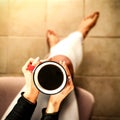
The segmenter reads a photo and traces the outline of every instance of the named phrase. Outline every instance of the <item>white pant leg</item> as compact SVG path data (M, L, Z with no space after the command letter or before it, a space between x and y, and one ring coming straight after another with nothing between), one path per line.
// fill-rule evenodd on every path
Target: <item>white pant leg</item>
M71 61L73 65L74 72L76 72L77 69L82 61L83 56L82 47L82 43L83 37L82 33L81 33L77 31L72 33L69 35L69 36L62 40L57 44L50 49L50 56L48 57L52 57L58 55L63 55L68 57Z

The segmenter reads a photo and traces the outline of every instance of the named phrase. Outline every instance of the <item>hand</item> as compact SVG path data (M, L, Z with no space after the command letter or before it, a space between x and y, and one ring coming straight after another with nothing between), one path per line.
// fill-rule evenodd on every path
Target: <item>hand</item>
M22 95L31 102L34 103L36 103L37 97L38 99L39 91L35 86L33 82L33 75L32 71L28 70L28 66L30 66L31 65L36 67L39 63L40 65L40 61L38 57L36 59L30 58L25 64L22 68L22 71L24 75L26 82L26 90L24 94Z
M68 78L67 83L64 89L60 92L54 95L51 95L49 99L48 105L46 111L46 113L52 113L60 111L59 110L60 105L61 103L68 94L74 89L74 85L73 84L71 75L69 70L65 63L66 62L60 62L60 63L64 68L66 71Z

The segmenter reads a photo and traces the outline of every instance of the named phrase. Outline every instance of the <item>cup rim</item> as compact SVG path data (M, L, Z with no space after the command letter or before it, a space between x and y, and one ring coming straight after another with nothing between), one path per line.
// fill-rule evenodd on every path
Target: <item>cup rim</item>
M67 75L65 70L63 66L60 64L56 62L52 61L47 61L43 62L36 67L33 72L33 79L34 83L38 90L45 94L51 95L54 94L59 93L62 89L63 91L64 86L65 87L67 80ZM38 81L38 74L41 69L45 66L47 65L52 65L56 66L62 71L63 75L63 81L61 85L56 89L52 90L48 90L46 89L41 86L40 85Z

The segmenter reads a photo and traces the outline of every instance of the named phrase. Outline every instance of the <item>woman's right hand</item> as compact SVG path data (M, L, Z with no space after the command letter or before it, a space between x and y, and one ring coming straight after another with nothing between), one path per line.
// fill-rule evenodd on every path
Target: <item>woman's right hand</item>
M52 113L60 111L59 110L60 105L61 103L70 92L74 89L74 85L73 84L71 75L69 70L64 61L59 63L64 67L65 71L66 69L67 76L68 78L67 83L64 89L60 92L56 94L50 96L48 103L47 110L46 108L46 113Z

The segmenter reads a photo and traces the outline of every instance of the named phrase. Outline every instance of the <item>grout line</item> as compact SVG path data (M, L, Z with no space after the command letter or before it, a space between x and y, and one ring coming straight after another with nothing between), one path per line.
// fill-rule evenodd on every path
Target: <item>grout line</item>
M1 36L16 36L20 37L18 36L23 37L21 36L25 37L23 36L28 37L39 37L44 36L44 34L42 35L0 35ZM99 36L100 35L96 36L87 36L92 38L96 37L95 38L97 37L102 38L120 38L120 36L101 36L103 35Z
M48 0L44 0L46 1L45 5L46 3L45 7L46 5L45 12L45 30L47 30L47 26L48 14Z
M20 74L12 74L4 73L0 73L0 77L2 77L6 76L4 77L9 76L7 77L13 76L18 77L16 76L20 77L24 77L22 73Z
M114 77L119 78L120 76L118 75L119 76L114 76L110 75L112 76L106 76L108 75L104 76L100 75L102 76L98 75L95 76L91 75L75 75L75 78L84 77L101 77L108 78L106 77L116 78ZM22 75L22 73L2 73L1 71L0 76L3 75Z
M89 36L86 38L120 38L120 36Z
M0 35L0 37L16 37L29 38L45 38L44 34L43 36L39 35L41 36L27 36L15 35Z
M40 36L42 35L22 35L24 36L20 35L0 35L0 37L44 37L44 35ZM120 36L89 36L86 38L120 38Z
M75 75L75 78L82 77L101 77L108 78L106 77L116 78L114 77L119 78L120 76L120 75Z
M116 78L120 78L120 75L116 76L118 75L105 75L107 76L103 75L105 76L99 75L94 76L96 75L75 75L75 79L76 78L82 77L80 78L85 77L101 77L108 78L106 77ZM0 73L0 76L8 75L9 76L15 76L13 75L18 76L16 75L20 76L23 74L19 73L15 74L17 73L8 73L10 74L6 73Z
M109 117L109 120L120 120L120 117L118 116L110 116L98 115L93 115L92 118L94 120L94 119L97 120L99 119L106 120L106 117L108 119Z

